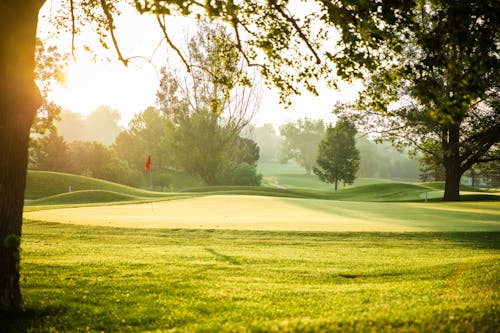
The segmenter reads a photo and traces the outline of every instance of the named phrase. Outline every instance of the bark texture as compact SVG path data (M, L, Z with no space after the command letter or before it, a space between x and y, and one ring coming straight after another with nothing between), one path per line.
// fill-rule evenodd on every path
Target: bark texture
M34 61L38 13L45 0L0 0L0 311L8 310L20 307L22 303L21 293L19 283L20 271L20 244L22 225L22 220L28 156L28 147L30 128L41 101L40 95L34 80Z
M443 145L443 162L445 169L445 184L444 201L460 201L460 180L463 172L461 171L460 164L460 131L458 123L457 125L450 125L445 133L446 137Z

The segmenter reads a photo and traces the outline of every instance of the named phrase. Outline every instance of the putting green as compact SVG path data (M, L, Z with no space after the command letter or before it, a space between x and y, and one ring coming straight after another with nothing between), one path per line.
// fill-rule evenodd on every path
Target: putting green
M170 201L138 204L69 208L25 212L24 217L28 219L84 225L136 228L179 228L204 229L276 230L291 231L380 231L384 232L431 231L500 231L500 204L496 202L432 203L393 203L355 202L232 195L218 195Z

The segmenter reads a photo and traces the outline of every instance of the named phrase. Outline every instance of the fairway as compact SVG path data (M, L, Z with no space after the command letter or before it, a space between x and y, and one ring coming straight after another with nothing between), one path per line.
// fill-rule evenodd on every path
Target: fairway
M500 204L496 202L428 203L396 203L358 202L235 195L216 195L160 202L88 207L53 209L29 212L24 213L26 219L85 225L134 228L213 229L287 231L365 231L376 232L447 231L500 231Z

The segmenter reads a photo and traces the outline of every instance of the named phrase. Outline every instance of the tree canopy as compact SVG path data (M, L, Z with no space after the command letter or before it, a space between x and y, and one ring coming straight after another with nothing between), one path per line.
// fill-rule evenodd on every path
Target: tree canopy
M379 133L381 138L392 140L397 145L410 145L430 156L443 165L445 170L445 200L459 200L459 184L461 176L475 163L497 159L491 148L499 141L500 123L499 101L500 75L500 44L498 22L500 18L500 6L498 2L481 1L404 1L381 5L374 2L361 3L352 6L352 16L341 17L352 21L359 20L359 24L352 28L352 43L346 45L345 54L360 52L366 56L366 68L371 70L367 76L367 84L355 107L360 112L357 116L358 123L368 130Z

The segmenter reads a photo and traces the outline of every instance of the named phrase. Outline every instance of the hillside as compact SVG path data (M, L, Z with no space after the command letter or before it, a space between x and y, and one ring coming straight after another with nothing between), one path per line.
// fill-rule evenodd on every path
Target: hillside
M56 172L42 171L37 171L29 170L27 177L27 183L25 193L26 199L32 200L70 192L69 188L71 187L71 192L86 190L98 190L119 193L123 195L146 197L161 197L167 195L167 193L142 190L115 183L89 177L77 175Z

